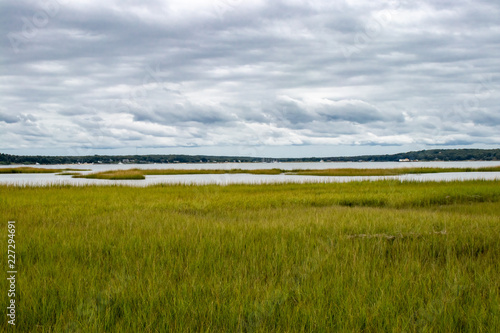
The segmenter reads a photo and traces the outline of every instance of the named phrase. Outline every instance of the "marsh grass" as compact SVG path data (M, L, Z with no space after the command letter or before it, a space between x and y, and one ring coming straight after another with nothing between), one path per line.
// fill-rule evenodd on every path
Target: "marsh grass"
M72 186L30 187L0 186L0 221L16 220L16 250L18 271L17 330L47 332L200 332L293 332L350 332L496 332L500 331L500 222L500 181L479 181L432 183L378 181L329 184L306 184L203 186L154 186L143 188L116 186ZM8 290L7 279L0 279L0 290ZM7 244L7 232L3 232L2 243ZM7 259L5 254L0 263L5 268ZM0 330L8 331L5 319Z
M114 170L95 173L88 174L84 175L74 175L73 178L79 178L98 179L121 180L141 180L146 179L142 171L138 169L132 169L128 170Z
M238 169L217 169L213 170L201 169L141 169L119 170L114 170L74 176L76 178L107 179L146 179L138 175L148 176L146 175L176 175L199 174L246 174L269 175L277 175L281 174L294 175L331 176L384 176L408 174L438 173L441 172L479 172L500 171L500 166L498 167L472 168L405 168L383 169L333 169L311 170L300 169L292 170L285 170L276 168L272 169L258 169L254 170Z
M456 172L500 172L500 166L496 167L466 168L444 168L422 167L413 168L411 167L382 169L358 169L354 168L334 169L310 170L303 170L299 169L290 171L289 174L302 175L325 176L385 176L409 174L443 173Z
M259 174L274 175L281 174L283 171L279 169L257 169L253 170L239 169L218 169L214 170L200 169L195 169L191 170L187 169L133 169L139 171L146 175L171 175L194 174L243 174L241 173L250 174Z
M118 180L143 180L148 175L177 175L200 174L244 174L267 175L277 175L281 174L294 175L325 176L388 176L408 174L440 173L453 172L496 172L500 171L500 166L496 167L468 168L432 168L428 167L410 168L374 169L360 169L354 168L332 169L322 169L318 170L308 169L303 169L287 170L275 168L271 169L258 169L254 170L238 169L217 169L213 170L201 169L145 169L111 170L86 174L82 174L78 172L73 173L70 171L87 171L89 170L71 169L52 169L27 167L5 168L0 168L0 173L58 173L58 175L70 175L76 178L101 179Z
M82 174L78 172L60 172L62 173L58 173L55 175L71 176L77 176Z
M14 168L0 168L0 174L5 174L26 173L55 173L69 171L84 171L86 170L76 169L67 168L65 169L54 169L46 168L24 167L16 167Z
M243 173L248 174L261 174L272 175L281 174L283 170L277 169L261 169L253 170L231 169L227 170L221 169L212 170L194 169L138 169L123 170L113 170L88 174L86 175L78 175L73 178L107 179L145 179L145 175L177 175L200 174L239 174ZM142 178L137 175L142 175Z

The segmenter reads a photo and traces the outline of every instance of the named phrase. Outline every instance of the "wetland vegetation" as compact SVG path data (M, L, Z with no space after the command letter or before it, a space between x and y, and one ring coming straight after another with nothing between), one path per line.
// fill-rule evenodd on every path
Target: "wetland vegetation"
M451 167L453 168L421 167L383 168L366 169L352 168L326 169L301 169L289 170L276 168L268 169L162 169L140 169L136 168L123 170L121 169L96 172L85 174L70 171L87 171L76 169L50 169L26 167L8 168L0 168L0 173L54 173L59 172L58 175L70 175L75 178L102 179L118 180L135 179L139 180L144 179L148 175L178 175L201 174L244 174L267 175L277 175L281 174L292 175L327 176L388 176L410 174L443 173L454 172L500 172L500 166L492 166L494 167L465 168Z
M428 182L377 181L327 184L311 184L172 186L161 185L142 188L119 186L90 186L76 187L61 185L38 187L0 186L0 220L16 220L16 247L18 274L17 330L46 332L163 331L269 332L306 331L422 332L500 331L500 181ZM0 279L0 290L8 290L7 279ZM7 232L3 232L2 242L7 245ZM1 264L5 268L7 256L1 256ZM4 319L1 330L8 330Z
M268 175L277 175L281 174L292 175L332 176L387 176L409 174L440 173L453 172L489 172L500 171L500 166L495 167L469 168L439 168L425 167L378 169L362 169L354 168L332 169L309 170L305 169L288 170L275 168L271 169L256 169L252 170L240 169L217 169L213 170L203 169L142 169L114 170L92 173L84 175L75 175L74 178L105 179L144 179L148 175L175 175L198 174L245 174Z

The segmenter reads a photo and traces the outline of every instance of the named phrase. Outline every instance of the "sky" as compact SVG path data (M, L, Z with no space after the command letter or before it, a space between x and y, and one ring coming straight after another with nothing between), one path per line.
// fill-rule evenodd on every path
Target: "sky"
M140 0L70 0L16 1L0 0L0 63L0 152L19 155L185 154L284 157L336 156L392 153L428 149L459 148L500 148L500 2L496 0L424 0L420 1L308 0L247 1L239 0Z

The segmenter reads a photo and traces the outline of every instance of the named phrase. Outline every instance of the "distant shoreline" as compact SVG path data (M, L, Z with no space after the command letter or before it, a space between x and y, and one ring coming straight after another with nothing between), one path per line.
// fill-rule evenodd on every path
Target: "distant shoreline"
M443 162L474 161L500 161L500 149L436 149L432 150L428 150L414 151L387 155L371 155L328 157L284 158L237 156L180 155L102 155L80 156L44 156L38 155L34 156L12 155L0 153L0 165L11 165L16 164L31 165L78 164L147 164L218 163L278 163L321 162L399 162L403 163L420 161L418 162L439 161Z

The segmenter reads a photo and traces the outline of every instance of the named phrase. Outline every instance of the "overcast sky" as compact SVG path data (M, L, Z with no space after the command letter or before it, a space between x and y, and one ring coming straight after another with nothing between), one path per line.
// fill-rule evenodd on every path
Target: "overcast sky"
M387 153L447 147L500 148L500 2L496 0L363 1L305 0L264 1L220 0L193 1L189 0L105 0L72 0L16 1L0 0L1 29L0 130L0 152L14 154L81 155L87 154L170 153L264 156L328 156Z

